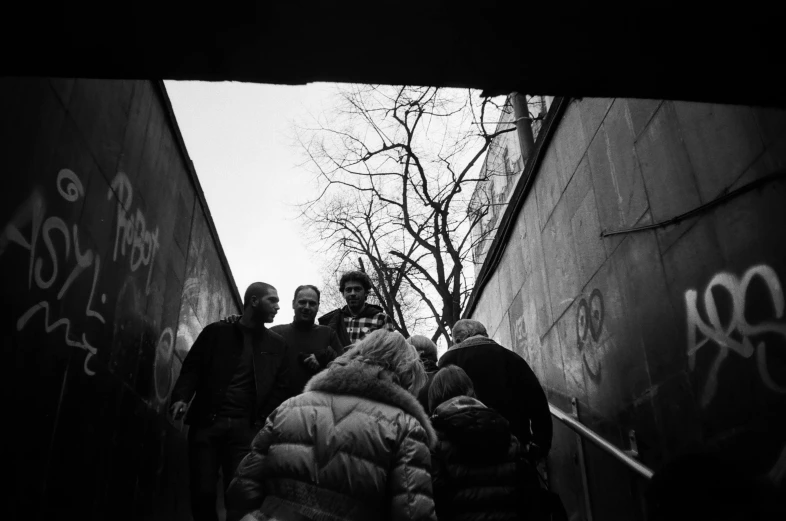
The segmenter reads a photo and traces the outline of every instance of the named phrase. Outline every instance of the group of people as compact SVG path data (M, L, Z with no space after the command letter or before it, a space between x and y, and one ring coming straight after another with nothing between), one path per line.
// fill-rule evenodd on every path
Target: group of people
M205 328L189 351L172 394L171 414L190 425L188 435L192 515L195 520L218 520L216 509L219 469L223 474L227 521L257 520L484 519L546 519L547 506L534 464L549 452L552 428L547 399L540 383L524 359L489 338L483 324L473 320L459 320L452 329L453 346L437 361L437 348L429 338L416 335L405 340L382 309L365 301L372 284L365 273L353 271L343 275L338 286L348 305L317 318L321 292L313 285L298 286L293 299L294 321L267 329L280 308L277 290L266 283L254 283L245 291L243 315L225 318Z

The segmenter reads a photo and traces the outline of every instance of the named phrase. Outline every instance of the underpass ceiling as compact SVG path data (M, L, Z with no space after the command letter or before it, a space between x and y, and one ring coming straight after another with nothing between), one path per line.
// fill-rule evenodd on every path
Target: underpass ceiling
M754 9L749 3L725 11L718 3L711 10L687 6L685 2L638 5L566 2L355 2L284 2L156 3L145 0L121 4L88 2L54 8L32 3L5 8L6 25L0 37L4 75L233 81L285 84L301 84L316 81L434 85L478 88L487 94L524 93L577 97L640 97L786 106L786 74L784 66L783 16L772 7Z

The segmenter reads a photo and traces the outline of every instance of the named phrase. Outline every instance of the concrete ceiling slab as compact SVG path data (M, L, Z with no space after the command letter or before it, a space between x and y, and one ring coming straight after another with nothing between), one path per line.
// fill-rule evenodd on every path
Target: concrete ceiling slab
M5 27L0 37L4 75L235 81L298 85L316 81L431 85L480 88L487 94L505 94L512 91L558 96L659 98L759 105L786 106L786 70L782 67L786 41L781 36L784 17L772 7L690 7L684 2L635 3L491 1L477 2L307 2L291 0L274 3L248 1L209 3L139 1L125 3L87 2L54 7L32 2L4 8Z

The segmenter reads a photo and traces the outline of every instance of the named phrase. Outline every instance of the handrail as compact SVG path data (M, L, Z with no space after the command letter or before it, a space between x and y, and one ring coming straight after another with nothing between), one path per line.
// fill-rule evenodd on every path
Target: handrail
M642 476L647 479L651 479L653 475L653 471L621 450L581 423L577 419L551 404L549 404L551 414L556 418L583 437L591 441L599 447L612 455Z

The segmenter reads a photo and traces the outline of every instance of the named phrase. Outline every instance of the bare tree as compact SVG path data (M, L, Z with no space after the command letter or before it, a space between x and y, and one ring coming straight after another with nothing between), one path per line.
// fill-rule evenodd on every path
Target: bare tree
M337 270L362 266L374 282L373 294L402 332L423 330L425 320L432 324L432 338L448 337L450 329L459 318L473 287L463 268L479 238L470 233L489 209L479 208L467 211L474 184L498 173L479 164L496 136L516 129L512 124L503 129L494 124L500 113L499 99L481 98L469 91L425 87L351 86L339 89L341 102L337 111L318 117L313 125L298 128L297 139L318 178L319 196L303 205L302 214Z

